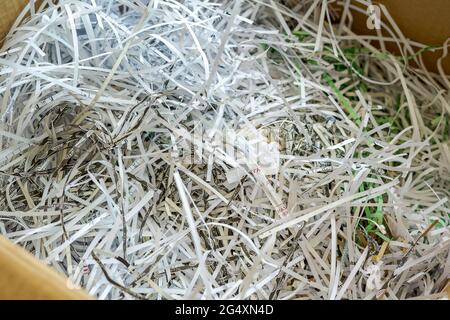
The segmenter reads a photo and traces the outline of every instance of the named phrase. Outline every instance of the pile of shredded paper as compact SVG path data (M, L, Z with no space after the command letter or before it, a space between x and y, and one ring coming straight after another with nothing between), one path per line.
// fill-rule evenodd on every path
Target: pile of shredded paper
M420 54L437 49L405 39L386 10L389 23L382 23L383 36L357 36L350 30L352 6L347 0L340 20L328 0L294 1L294 5L274 0L63 0L45 1L36 10L31 0L7 36L0 57L0 234L20 245L99 299L415 299L442 298L450 269L450 142L450 83L439 62L437 75L426 71ZM402 54L395 56L383 49L387 43L396 43Z

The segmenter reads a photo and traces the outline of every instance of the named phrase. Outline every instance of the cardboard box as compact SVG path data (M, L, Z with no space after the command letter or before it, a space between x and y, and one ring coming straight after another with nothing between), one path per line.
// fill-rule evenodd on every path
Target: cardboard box
M0 299L93 299L88 294L81 290L75 290L66 278L36 259L29 253L0 236ZM373 0L373 4L384 4L406 37L428 45L442 45L450 36L450 0ZM30 0L0 0L0 45L22 9L29 4ZM353 29L360 34L376 34L376 31L367 28L367 15L359 13L354 13L354 20ZM434 53L428 52L424 54L424 60L429 69L436 72L436 61L442 54L442 49ZM442 62L446 73L450 74L450 55ZM388 45L388 49L398 53L396 45ZM450 283L445 289L450 297ZM35 6L39 5L41 1L35 1ZM299 0L290 0L294 4ZM342 1L337 1L337 8ZM382 14L381 18L385 20Z

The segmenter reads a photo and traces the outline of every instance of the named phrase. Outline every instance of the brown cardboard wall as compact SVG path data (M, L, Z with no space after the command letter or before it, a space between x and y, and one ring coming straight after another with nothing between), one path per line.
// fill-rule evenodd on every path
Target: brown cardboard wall
M371 0L374 5L380 4L384 5L406 38L431 46L441 46L450 36L450 0ZM368 29L366 22L367 22L368 15L352 11L354 22L351 28L357 33L363 35L374 35L377 31ZM442 55L443 51L442 49L435 52L425 52L423 55L424 63L430 71L437 72L436 62ZM447 74L450 74L450 53L443 61L443 67ZM392 43L386 45L390 51L398 53L398 46ZM357 0L352 0L352 4L357 5L366 12L367 8L360 5ZM388 22L386 17L381 11L381 18L384 22ZM338 1L337 4L342 4L342 1Z
M1 43L8 32L11 26L15 21L17 16L25 5L30 1L28 0L0 0L0 8L1 6L0 15L0 41Z
M93 298L80 289L76 289L66 278L36 259L29 253L20 247L13 244L6 239L0 236L0 300L5 299L30 299L34 300L59 299L91 299Z

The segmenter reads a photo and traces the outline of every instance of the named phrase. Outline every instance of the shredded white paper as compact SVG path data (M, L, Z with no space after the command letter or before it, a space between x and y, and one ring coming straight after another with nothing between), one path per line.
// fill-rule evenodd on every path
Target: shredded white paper
M136 0L60 0L56 3L47 0L37 9L27 6L8 35L0 55L0 233L49 264L100 299L421 299L441 297L450 271L450 164L449 81L440 67L440 75L427 72L419 53L433 49L406 39L390 17L391 25L381 24L390 36L379 34L375 41L397 43L403 55L396 57L374 46L374 37L352 34L349 8L361 11L345 0L342 21L333 25L334 13L327 0L303 1L293 6L270 0ZM414 61L420 68L408 66Z

